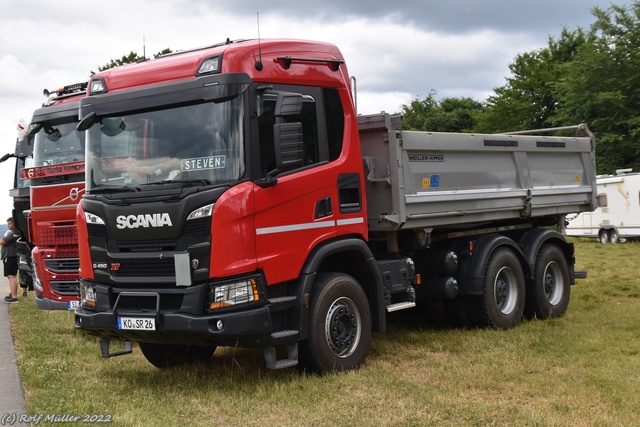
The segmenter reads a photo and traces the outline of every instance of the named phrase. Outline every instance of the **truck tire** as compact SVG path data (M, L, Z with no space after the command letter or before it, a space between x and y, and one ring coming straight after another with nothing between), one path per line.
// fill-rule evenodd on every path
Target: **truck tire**
M605 244L609 242L609 235L607 231L608 230L601 229L599 232L598 236L598 240L600 243Z
M371 339L371 316L368 301L363 289L354 278L346 274L330 273L319 273L315 281L309 318L309 332L308 339L300 342L300 355L301 367L305 368L310 371L322 373L334 370L350 370L358 367L363 364L369 352Z
M153 365L158 368L166 368L200 362L205 362L211 358L216 349L216 346L173 345L169 344L143 343L139 343L140 349L147 360Z
M566 258L561 250L557 245L547 244L541 247L536 260L535 269L535 280L527 286L527 291L525 307L525 313L528 318L536 317L540 319L554 318L563 316L567 309L570 296L570 283L569 270Z
M483 295L468 297L466 302L469 316L473 327L491 327L499 329L508 329L517 326L520 322L524 313L525 293L525 282L523 270L519 260L514 251L506 247L499 247L493 252L486 265L483 289Z
M465 296L458 296L452 300L443 300L442 303L444 314L450 326L457 329L465 329L471 326L469 321L465 304Z
M620 241L618 232L614 229L611 229L609 232L609 242L612 244L616 244Z

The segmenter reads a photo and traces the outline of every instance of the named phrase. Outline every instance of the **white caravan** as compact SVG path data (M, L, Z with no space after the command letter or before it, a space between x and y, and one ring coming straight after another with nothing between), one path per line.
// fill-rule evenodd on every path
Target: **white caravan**
M634 238L640 238L640 173L631 173L631 169L616 170L616 175L600 175L596 177L597 189L597 209L592 212L585 212L574 215L567 215L567 223L566 232L567 236L584 237L596 237L602 243L616 243Z

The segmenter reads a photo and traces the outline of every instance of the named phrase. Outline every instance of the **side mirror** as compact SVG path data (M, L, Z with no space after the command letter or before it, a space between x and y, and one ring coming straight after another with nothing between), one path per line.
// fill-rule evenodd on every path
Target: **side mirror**
M117 135L124 131L126 128L125 122L119 117L115 117L113 118L106 118L102 120L101 132L105 135L112 137Z
M303 128L301 122L294 122L290 123L280 123L274 125L274 136L275 146L276 168L279 170L287 170L302 166L303 162Z
M0 163L2 163L9 159L9 158L14 157L15 157L15 155L10 153L8 153L0 157Z
M97 115L93 112L91 112L82 119L78 124L76 128L77 131L85 131L89 129L96 121L97 119Z

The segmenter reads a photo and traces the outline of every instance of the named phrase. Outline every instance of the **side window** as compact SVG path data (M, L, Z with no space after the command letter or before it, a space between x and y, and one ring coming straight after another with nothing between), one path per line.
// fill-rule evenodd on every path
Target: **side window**
M263 93L258 95L257 104L258 127L260 146L260 171L263 178L269 172L274 170L276 166L275 161L275 156L273 126L277 122L274 114L277 97L276 93ZM307 166L315 164L320 161L319 151L319 141L317 121L317 104L315 99L309 95L303 95L303 102L301 114L298 116L288 116L286 121L293 122L301 122L303 129L303 165Z
M607 201L607 195L605 194L598 194L597 197L597 207L605 208L608 206Z
M343 144L344 122L344 114L337 89L324 89L323 92L326 129L328 142L329 160L331 161L335 160L340 156Z

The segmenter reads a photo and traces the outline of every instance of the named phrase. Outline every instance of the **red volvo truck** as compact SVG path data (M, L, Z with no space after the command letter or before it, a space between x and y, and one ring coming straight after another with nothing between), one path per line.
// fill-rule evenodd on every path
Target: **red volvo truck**
M84 190L84 132L77 132L79 101L86 93L87 82L62 87L51 93L45 91L46 96L52 95L44 105L35 111L27 135L33 146L33 165L20 170L21 179L29 179L31 207L28 213L29 235L33 248L31 255L34 287L37 307L41 309L53 309L74 310L78 304L78 242L75 210Z
M75 313L75 328L100 338L103 357L129 353L135 341L148 361L158 367L210 359L217 346L262 347L269 369L298 365L313 371L350 369L362 365L369 351L372 332L385 332L388 311L423 308L422 301L441 301L449 318L460 326L512 328L524 317L556 317L565 314L575 276L573 248L553 226L562 225L566 213L593 210L595 169L594 140L585 125L569 128L576 136L458 134L402 131L400 116L356 114L346 64L338 47L327 43L294 40L228 41L224 43L104 71L91 77L87 97L81 100L79 130L86 131L86 192L77 209L80 258L80 305Z

